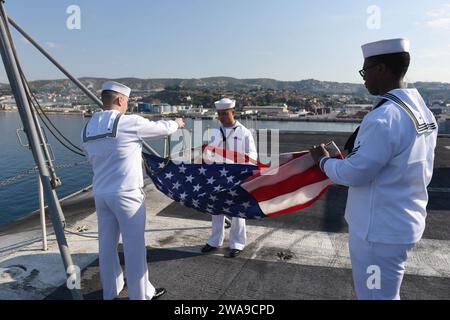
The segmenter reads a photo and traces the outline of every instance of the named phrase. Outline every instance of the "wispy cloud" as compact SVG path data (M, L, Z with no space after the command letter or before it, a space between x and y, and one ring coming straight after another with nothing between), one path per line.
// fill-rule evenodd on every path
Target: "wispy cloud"
M46 42L45 43L45 44L47 47L52 49L56 48L60 48L63 47L59 44L54 42L48 41Z
M446 57L450 58L450 43L447 47L439 48L425 49L421 49L418 54L418 58L423 59L431 59L442 58Z
M429 20L425 22L426 26L427 26L431 28L438 29L450 30L450 4L444 4L439 7L428 11L426 14L429 18Z

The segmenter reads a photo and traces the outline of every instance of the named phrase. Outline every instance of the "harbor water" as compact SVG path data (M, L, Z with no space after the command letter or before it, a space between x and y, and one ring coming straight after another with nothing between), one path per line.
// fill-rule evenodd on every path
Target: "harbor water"
M37 172L25 172L35 167L31 150L19 144L16 134L16 130L23 127L18 112L0 112L0 208L0 225L14 221L28 215L39 207L38 198L38 181ZM77 191L91 184L92 176L92 171L85 158L75 154L65 148L47 132L48 141L54 154L54 162L57 167L56 171L62 182L61 186L57 188L57 194L61 198ZM355 123L329 122L269 121L242 120L241 122L250 129L277 129L285 131L325 132L353 132L359 124ZM80 115L72 115L56 114L48 116L59 130L76 145L80 145L80 132L89 118L85 118ZM201 121L202 130L218 126L217 120L198 120L186 119L186 128L191 130L194 126L194 121ZM161 155L164 149L164 144L162 139L146 141ZM25 134L21 132L22 140L26 142ZM13 177L17 179L6 180Z

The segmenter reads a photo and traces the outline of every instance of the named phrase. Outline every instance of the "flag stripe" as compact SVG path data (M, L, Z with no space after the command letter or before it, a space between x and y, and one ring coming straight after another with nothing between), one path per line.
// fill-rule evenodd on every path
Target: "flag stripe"
M330 185L329 185L322 190L317 196L305 203L298 204L293 206L267 215L269 217L274 217L286 214L292 212L304 209L310 206L316 202L324 193L326 193L331 186L331 182Z
M203 212L226 214L236 217L251 219L279 215L303 209L311 205L324 193L332 183L314 162L308 151L280 155L279 163L271 163L272 168L264 168L261 163L245 164L232 163L228 164L177 164L155 156L147 156L147 160L151 167L145 166L158 189L176 201ZM228 159L240 156L235 152L230 152L220 148L212 148L205 147L202 151L218 150L225 151L224 156ZM222 158L218 153L215 159Z
M273 199L261 202L258 203L262 211L265 215L269 215L276 214L284 210L293 211L291 208L296 206L307 203L311 201L320 196L323 190L333 183L328 179L300 188L296 191L273 198ZM296 204L295 206L292 205Z
M216 156L221 158L217 159L213 159L218 163L222 162L226 162L225 158L231 161L236 164L251 164L256 165L259 167L264 168L268 167L268 166L255 160L251 158L246 154L233 151L219 147L205 144L202 147L203 152L207 151L212 152ZM206 156L206 160L210 157Z
M244 182L241 186L246 190L251 193L255 190L261 187L277 184L284 181L293 175L303 172L314 165L314 162L311 156L308 154L301 157L295 159L279 167L274 168L270 169L265 169L260 176L253 179L249 181Z
M301 152L285 153L279 155L279 159L280 165L282 165L293 159L297 158L306 154L310 152L308 151L299 151Z
M292 160L300 157L309 153L309 151L300 151L302 152L287 153L279 154L279 162L278 167L283 165ZM246 179L243 183L248 182L261 176L263 174L261 173L265 173L268 171L263 171L268 169L263 169L263 170L255 170L252 176ZM265 166L266 168L270 168L269 166ZM261 169L261 165L260 168Z
M293 175L286 179L278 183L261 187L252 191L251 193L254 198L258 201L265 201L278 196L292 192L309 185L328 179L318 166L314 166L299 174Z

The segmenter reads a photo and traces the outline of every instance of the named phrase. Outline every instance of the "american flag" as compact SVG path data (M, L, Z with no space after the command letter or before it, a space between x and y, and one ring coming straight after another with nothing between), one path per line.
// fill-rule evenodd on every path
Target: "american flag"
M260 219L265 217L276 216L303 209L313 204L329 187L332 183L314 162L308 151L280 155L278 168L270 168L258 162L250 163L212 163L208 161L203 163L182 163L143 153L147 172L157 189L175 201L196 210L214 215L221 214L248 219ZM343 158L333 142L328 148L333 156ZM224 154L224 150L216 147L212 150L208 147L210 151ZM226 157L236 158L236 153L227 151Z

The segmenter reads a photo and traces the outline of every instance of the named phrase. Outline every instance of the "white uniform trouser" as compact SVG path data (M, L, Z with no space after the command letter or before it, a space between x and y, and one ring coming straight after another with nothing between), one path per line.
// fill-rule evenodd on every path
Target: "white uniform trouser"
M231 224L229 241L229 245L230 249L234 249L243 250L245 246L246 242L246 226L245 219L241 218L237 218L233 217L231 220ZM222 246L224 239L224 233L225 215L212 215L212 232L210 237L207 243L211 246L218 247Z
M349 248L352 266L354 285L358 300L400 300L400 288L404 274L408 253L414 246L414 244L388 244L369 242L349 232Z
M127 192L100 194L95 196L95 201L98 219L99 239L99 258L100 274L103 291L103 299L108 300L113 299L118 296L124 285L123 273L121 268L117 249L120 235L122 236L124 251L126 276L129 298L133 300L148 300L153 297L155 290L148 277L145 240L145 230L146 212L144 200L145 196L141 188Z

